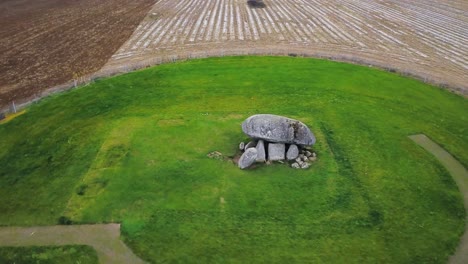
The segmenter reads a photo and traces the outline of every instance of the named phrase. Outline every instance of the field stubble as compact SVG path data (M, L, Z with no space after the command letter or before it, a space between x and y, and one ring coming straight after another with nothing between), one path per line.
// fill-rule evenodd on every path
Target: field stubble
M368 0L360 1L334 1L321 2L314 0L263 1L265 8L250 8L246 1L236 0L188 0L176 1L162 0L157 2L149 13L130 38L112 57L103 69L105 71L132 64L152 57L175 55L183 55L205 51L216 51L220 54L234 50L251 50L257 48L276 50L298 50L306 54L316 55L373 64L379 66L418 76L424 80L451 87L463 94L467 94L468 46L468 19L466 15L468 4L460 0L442 3L431 0L377 2Z

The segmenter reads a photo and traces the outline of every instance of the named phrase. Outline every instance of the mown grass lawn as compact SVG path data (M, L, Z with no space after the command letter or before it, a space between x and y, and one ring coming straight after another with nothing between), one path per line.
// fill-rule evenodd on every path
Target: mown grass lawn
M466 167L468 162L468 103L466 99L420 82L371 68L314 59L279 57L230 57L198 60L164 65L96 82L92 85L48 98L33 106L23 115L0 126L0 212L0 225L54 225L62 215L77 223L122 222L124 240L141 257L151 262L243 263L260 262L289 263L293 262L360 263L444 263L454 250L463 231L465 214L460 194L451 177L435 158L407 138L410 134L423 133L444 147ZM245 118L256 113L271 113L298 119L306 123L317 136L318 161L308 170L295 170L279 164L243 171L230 162L206 158L209 152L216 150L233 156L240 141L245 140L240 125Z
M31 246L33 247L0 247L0 263L27 264L31 263L38 264L78 264L98 264L98 258L95 250L89 246L59 246L37 247Z

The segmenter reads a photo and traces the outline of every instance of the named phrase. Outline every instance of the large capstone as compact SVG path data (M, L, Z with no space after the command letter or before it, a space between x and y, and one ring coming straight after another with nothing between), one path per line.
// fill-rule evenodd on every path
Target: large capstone
M250 166L256 161L257 155L257 149L255 148L247 148L240 158L238 162L238 165L240 169L244 169L249 167Z
M285 160L285 144L281 143L271 143L269 144L268 145L268 159L271 161Z
M246 119L242 124L242 131L248 136L254 139L262 139L271 142L291 144L296 144L304 146L309 146L315 144L315 137L308 127L300 121L281 116L268 114L260 114L258 115L254 115Z

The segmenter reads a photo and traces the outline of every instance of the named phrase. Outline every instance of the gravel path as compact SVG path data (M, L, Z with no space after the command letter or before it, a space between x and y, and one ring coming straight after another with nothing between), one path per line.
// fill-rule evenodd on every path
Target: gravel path
M454 255L450 256L449 263L452 264L461 264L468 263L468 193L468 172L453 156L426 136L421 134L419 135L415 135L408 137L419 145L435 156L446 168L452 176L458 186L459 189L463 196L465 212L467 212L466 217L465 231L460 241L460 243Z
M135 255L120 239L120 224L98 224L96 225L74 225L66 226L62 225L58 226L28 227L4 227L0 228L0 246L34 246L67 245L88 245L93 247L97 252L100 263L125 264L131 263L134 264L145 263Z

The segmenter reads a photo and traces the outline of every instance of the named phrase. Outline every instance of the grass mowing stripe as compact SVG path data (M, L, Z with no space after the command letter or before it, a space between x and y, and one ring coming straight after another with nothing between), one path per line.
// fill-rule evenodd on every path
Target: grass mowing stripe
M343 150L340 146L336 141L333 135L333 131L329 128L322 121L321 128L325 135L327 143L334 157L337 162L339 168L339 172L342 177L350 180L354 186L358 189L358 192L362 197L369 207L368 218L361 224L366 225L373 225L373 226L381 224L384 221L382 213L378 210L378 206L370 199L367 189L363 185L353 168L352 164L351 164ZM350 190L342 189L334 202L334 206L341 206L347 203L351 195Z

